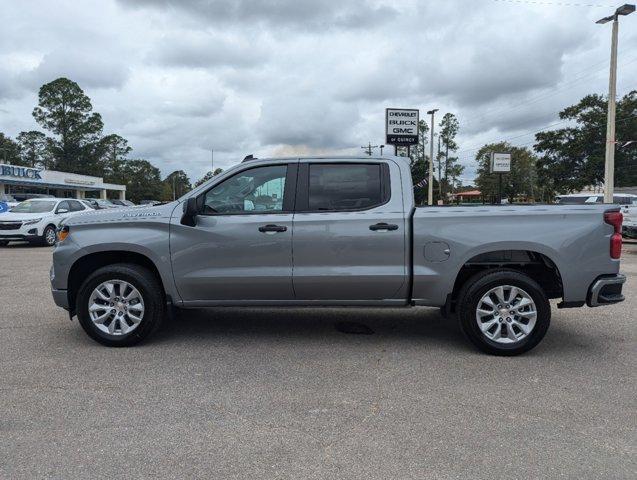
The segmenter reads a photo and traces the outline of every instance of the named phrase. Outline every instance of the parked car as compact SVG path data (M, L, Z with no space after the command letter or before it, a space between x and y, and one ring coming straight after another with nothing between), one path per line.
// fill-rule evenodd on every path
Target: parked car
M98 210L109 209L120 208L120 206L116 205L109 200L103 199L84 199L85 202L88 202L93 209Z
M26 193L15 193L11 195L16 199L16 201L20 202L31 199L46 198L56 198L52 195L48 194Z
M131 207L136 206L134 203L128 200L112 199L111 198L110 202L117 206L127 207Z
M8 208L11 208L15 206L19 203L15 198L14 196L9 194L4 193L0 193L0 202L6 204Z
M82 212L91 211L81 202L74 199L50 198L34 198L20 203L9 211L0 214L0 246L5 246L11 241L25 241L52 246L56 240L56 230L62 220Z
M168 309L225 306L440 306L446 316L457 316L464 334L479 348L491 354L516 355L537 346L548 330L551 314L549 299L560 298L559 308L606 305L621 302L624 276L619 273L621 245L621 214L617 205L591 204L585 208L566 205L456 207L415 207L409 163L403 157L325 158L250 160L223 172L176 201L160 206L94 213L67 219L54 254L51 281L55 303L77 316L84 331L95 340L109 346L127 346L139 342L156 329Z
M80 202L87 207L92 210L97 210L97 209L91 201L90 199L79 199Z
M560 195L556 196L556 203L563 205L576 205L602 203L604 202L604 194L567 194L565 195ZM621 205L637 205L637 195L631 194L620 194L613 194L613 203Z
M627 238L637 239L637 201L634 205L630 206L626 206L622 207L622 211L624 219L623 224L622 230L622 234Z

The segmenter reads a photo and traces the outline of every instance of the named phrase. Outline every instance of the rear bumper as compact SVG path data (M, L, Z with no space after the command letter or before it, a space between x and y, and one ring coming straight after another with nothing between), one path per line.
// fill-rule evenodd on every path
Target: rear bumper
M622 302L625 298L622 294L623 285L627 278L622 274L614 274L612 275L606 275L598 277L590 286L587 298L587 305L590 307L612 304Z

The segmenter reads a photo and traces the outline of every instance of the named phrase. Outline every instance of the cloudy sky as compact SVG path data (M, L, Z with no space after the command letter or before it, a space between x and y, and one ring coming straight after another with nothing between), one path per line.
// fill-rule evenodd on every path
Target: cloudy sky
M250 153L261 156L320 153L359 154L361 144L384 142L384 107L420 108L421 114L433 107L458 115L461 127L458 156L467 168L463 179L470 182L475 170L474 154L482 143L506 139L519 146L533 143L533 132L547 127L560 128L557 112L589 92L606 93L611 25L595 25L594 20L610 14L617 4L606 0L522 1L508 0L88 0L9 0L2 2L3 27L0 31L0 131L11 136L37 127L31 115L40 85L63 75L77 82L93 100L94 109L103 115L106 133L118 133L129 140L135 157L151 159L165 174L182 167L194 181L210 169L211 147L215 150L215 166L228 167ZM620 20L618 95L637 87L637 13Z

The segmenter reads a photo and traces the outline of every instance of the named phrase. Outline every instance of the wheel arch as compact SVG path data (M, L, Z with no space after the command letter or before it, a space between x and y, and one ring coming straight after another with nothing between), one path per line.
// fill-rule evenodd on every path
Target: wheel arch
M75 312L76 308L76 297L83 280L94 271L104 266L116 264L130 264L142 266L147 269L154 275L161 286L163 291L167 296L166 286L158 269L154 262L147 256L138 252L114 250L107 250L89 253L75 260L69 271L67 293L70 312Z
M544 291L548 298L560 298L564 297L563 279L560 269L553 256L544 249L530 248L499 248L495 249L486 249L468 256L461 265L456 275L451 293L447 301L449 309L453 310L456 301L462 287L469 278L482 271L505 268L514 270L527 275L538 283Z

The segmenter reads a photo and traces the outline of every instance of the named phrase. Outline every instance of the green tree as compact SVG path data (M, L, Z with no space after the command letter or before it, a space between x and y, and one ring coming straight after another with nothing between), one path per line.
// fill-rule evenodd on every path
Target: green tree
M425 183L428 179L429 165L429 157L426 152L427 152L428 137L429 127L425 120L420 120L418 127L418 143L410 147L410 163L411 171L414 187L414 193L416 204L421 205L427 203L428 191L428 185Z
M112 183L125 184L128 180L125 174L125 163L132 149L128 144L127 140L116 134L111 134L101 138L99 147L102 154L103 172L103 176L106 182Z
M20 154L20 148L19 144L9 137L4 135L3 133L0 133L0 162L15 165L26 165L23 161Z
M194 183L193 188L201 185L209 180L213 177L223 172L223 169L219 168L217 168L213 171L215 172L209 171L201 178Z
M66 78L59 78L51 82L43 85L39 92L38 106L33 109L33 116L40 125L56 137L50 139L49 148L54 160L54 167L58 170L75 173L94 175L102 175L99 142L103 126L101 117L98 113L92 112L92 105L90 99L76 83Z
M569 107L560 112L560 118L574 124L564 128L537 133L535 149L540 155L538 163L538 176L544 189L551 194L556 193L567 193L579 190L589 186L598 186L603 185L606 137L607 100L599 94L585 96L578 104ZM633 90L627 94L617 102L616 121L615 186L637 186L637 149L635 144L623 146L624 141L637 140L637 91Z
M457 158L454 157L449 159L450 160L450 164L448 168L448 176L451 180L450 183L451 193L455 193L458 188L461 188L462 184L459 178L465 170L464 166L460 164Z
M441 196L444 199L448 190L449 184L448 180L450 168L457 164L457 158L449 158L449 152L453 152L457 150L458 146L455 140L455 138L459 130L459 123L455 115L451 113L447 113L443 116L439 125L440 127L440 137L445 153L444 157L443 172L444 181L442 181Z
M157 200L161 199L162 189L162 185L160 170L146 160L140 159L127 159L122 166L122 173L127 181L121 182L127 185L127 198L136 203L142 200Z
M513 203L515 197L521 195L531 198L535 198L537 192L536 157L528 148L515 147L506 142L500 142L485 145L477 152L476 159L478 164L476 181L476 185L485 197L495 201L498 195L499 175L490 173L490 158L492 152L504 152L511 153L511 172L507 174L502 174L502 196Z
M23 164L33 167L37 167L50 168L52 163L49 154L48 144L46 136L44 133L37 131L29 131L25 132L22 132L18 135L17 140L20 146L20 153Z
M164 185L162 191L163 196L162 200L169 201L180 197L192 189L192 187L189 178L183 170L177 170L168 175L163 182Z

